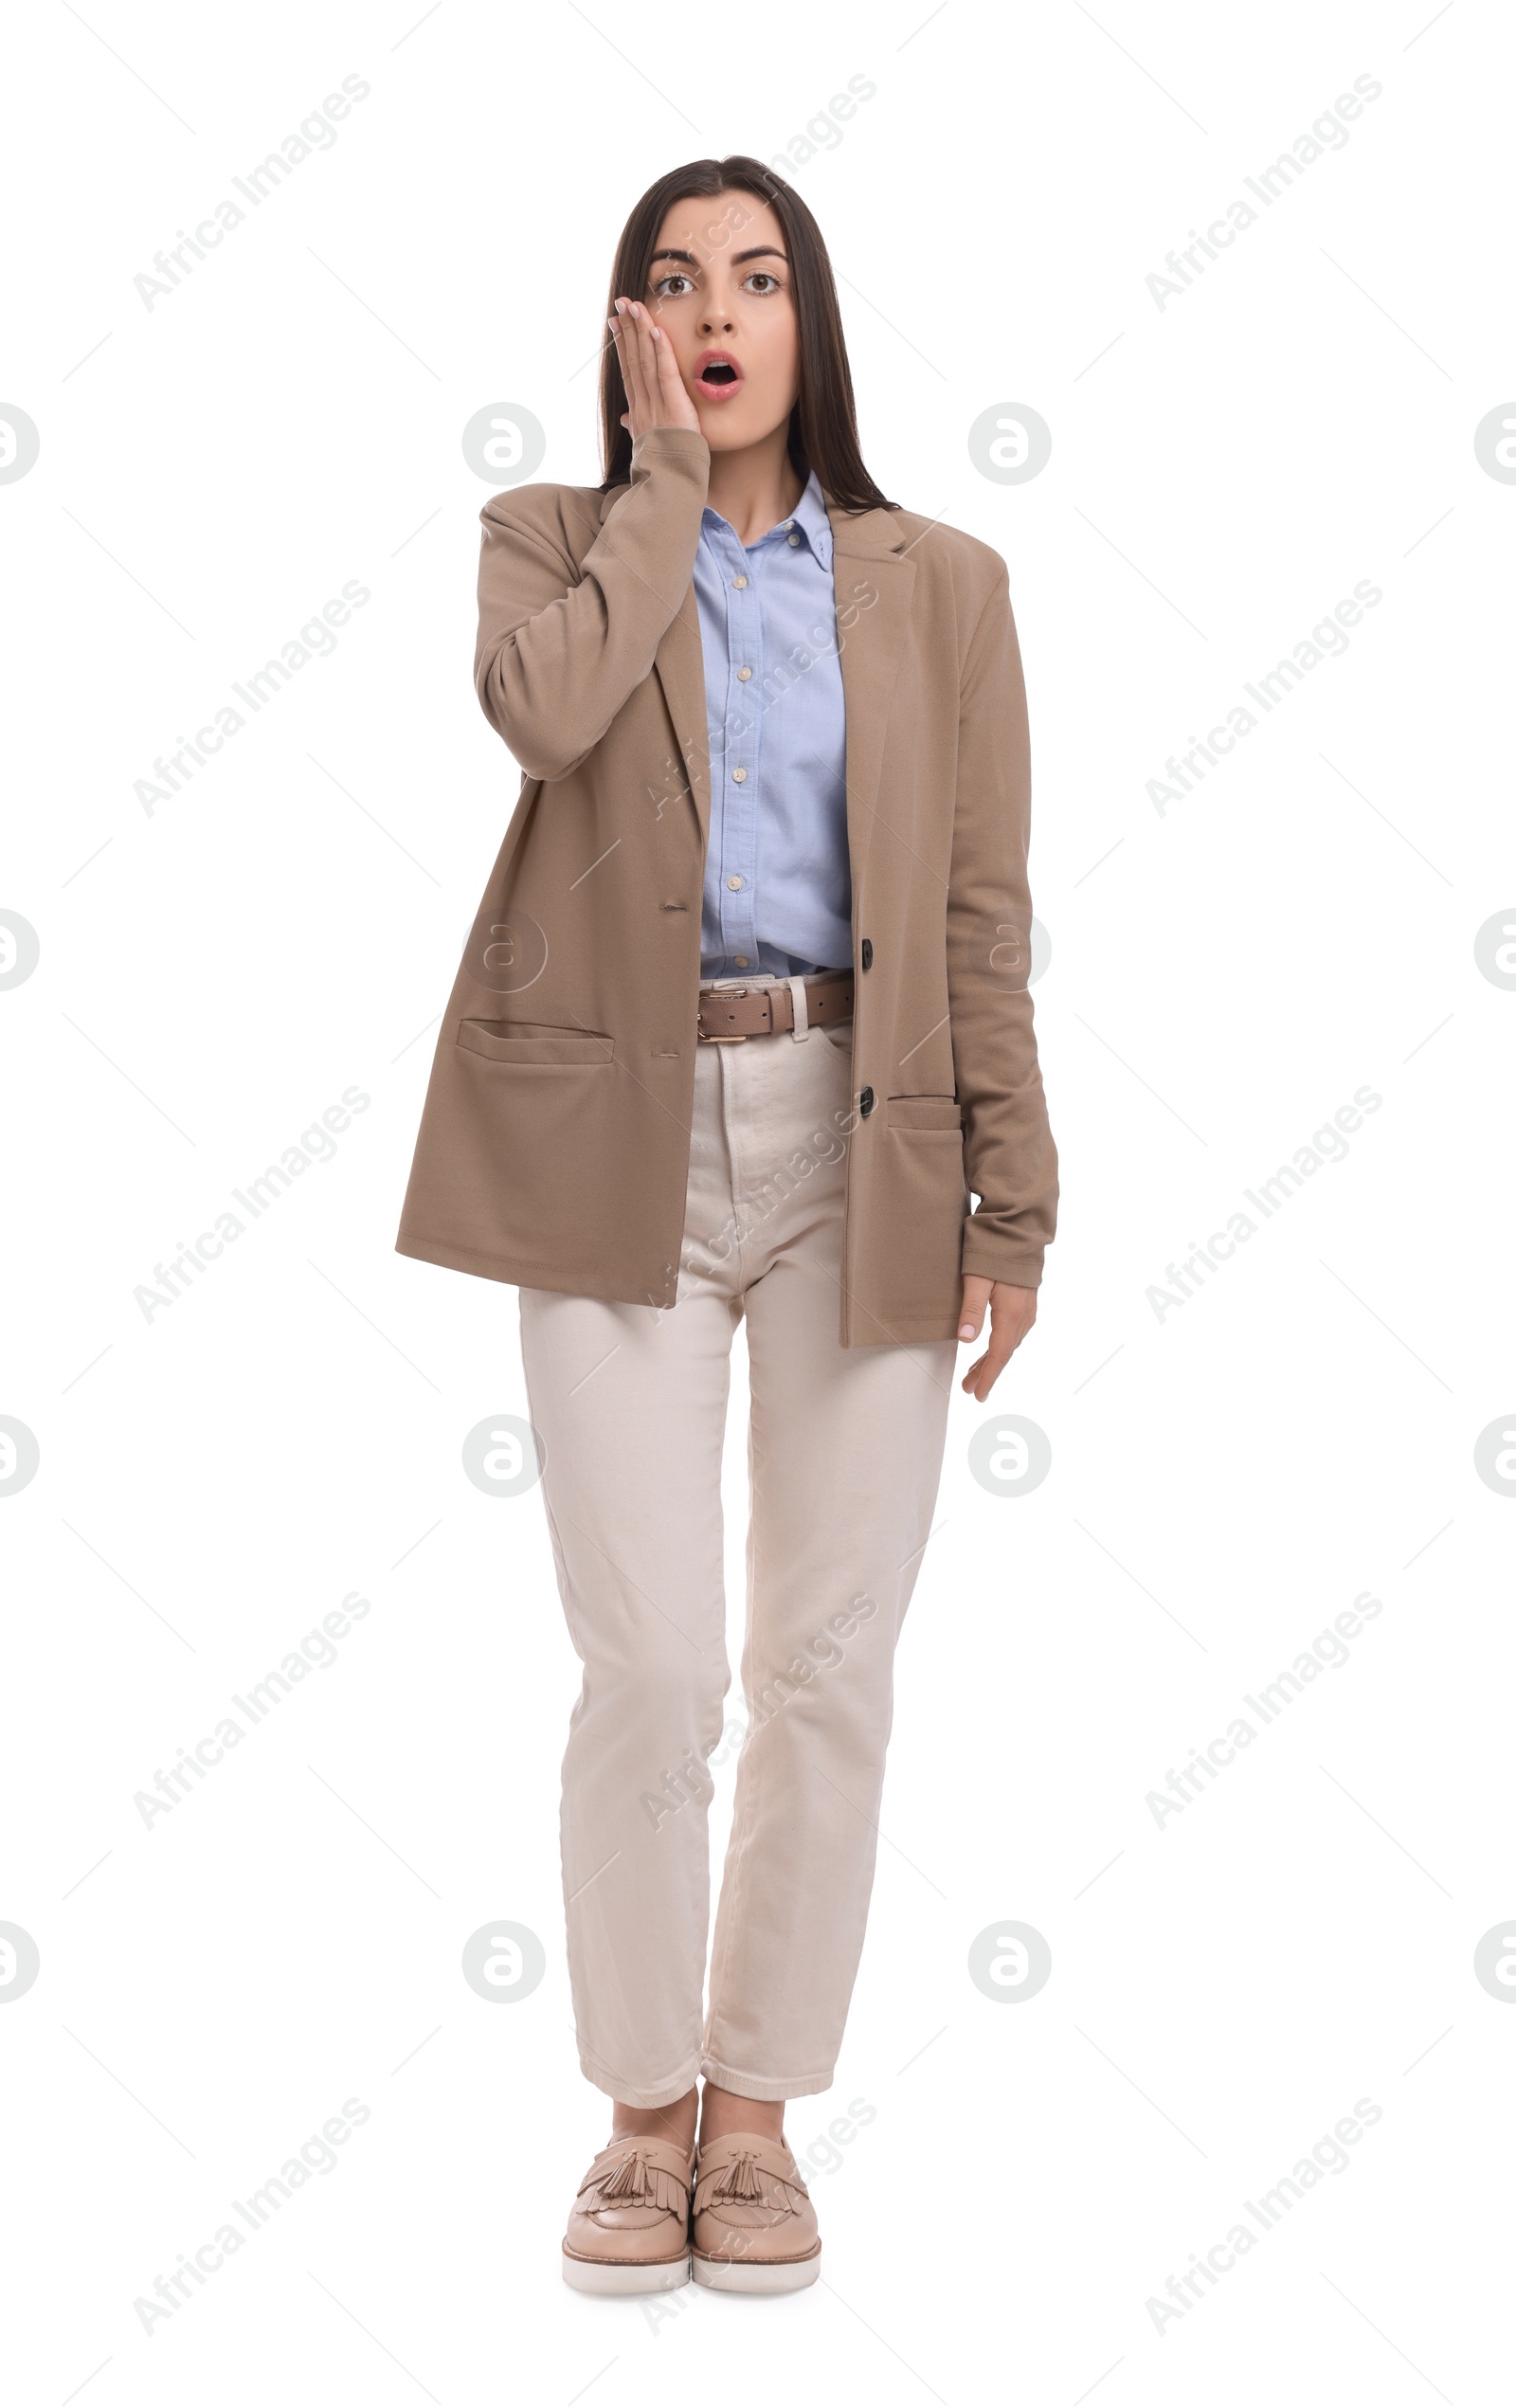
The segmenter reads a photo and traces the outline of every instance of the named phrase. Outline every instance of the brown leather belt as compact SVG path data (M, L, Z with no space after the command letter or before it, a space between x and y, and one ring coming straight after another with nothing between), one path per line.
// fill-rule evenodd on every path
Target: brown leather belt
M701 992L698 1000L697 1035L702 1040L720 1042L739 1041L748 1038L793 1030L795 1025L794 1002L788 983L770 987ZM855 979L851 971L803 979L808 1024L832 1024L853 1017Z

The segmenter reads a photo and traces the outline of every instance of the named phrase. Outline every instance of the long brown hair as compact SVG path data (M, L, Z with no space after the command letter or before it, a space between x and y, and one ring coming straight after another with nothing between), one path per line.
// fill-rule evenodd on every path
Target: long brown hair
M617 249L605 316L612 316L617 295L644 300L652 258L664 219L675 203L741 190L771 206L781 225L790 266L799 336L800 383L788 427L788 455L803 479L814 469L828 498L842 510L894 509L868 474L859 450L853 388L833 274L822 236L812 213L798 193L759 160L740 155L696 161L664 174L642 195L628 218ZM629 407L615 345L605 339L601 376L603 493L629 480L633 442L619 421ZM731 233L718 224L711 229L723 247Z

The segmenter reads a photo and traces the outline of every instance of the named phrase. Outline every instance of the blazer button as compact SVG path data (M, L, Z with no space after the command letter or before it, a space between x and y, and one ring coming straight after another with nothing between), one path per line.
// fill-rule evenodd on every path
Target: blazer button
M872 1087L865 1087L860 1095L859 1102L860 1116L865 1117L871 1115L875 1106L875 1094Z
M871 940L864 938L861 943L860 951L861 968L866 971L872 967L874 951Z

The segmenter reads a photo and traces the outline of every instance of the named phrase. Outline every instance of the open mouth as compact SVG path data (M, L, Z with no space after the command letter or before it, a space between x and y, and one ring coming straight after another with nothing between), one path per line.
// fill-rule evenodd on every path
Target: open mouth
M695 380L705 391L713 396L731 393L742 382L742 372L736 362L729 354L714 353L704 355L697 367Z

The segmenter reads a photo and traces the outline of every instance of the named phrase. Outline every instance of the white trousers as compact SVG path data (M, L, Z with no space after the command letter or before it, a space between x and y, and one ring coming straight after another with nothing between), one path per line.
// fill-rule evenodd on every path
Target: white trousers
M836 1028L698 1045L684 1244L676 1307L667 1311L522 1289L519 1321L531 1415L546 1454L542 1483L568 1627L585 1670L563 1765L561 1840L570 1974L581 2064L590 2082L630 2106L666 2106L703 2075L744 2095L775 2101L829 2088L863 1942L893 1700L893 1657L931 1523L957 1350L953 1340L843 1349L837 1337L846 1147L852 1121L851 1024ZM741 1671L748 1715L703 2013L709 1916L708 1760L721 1737L727 1686L720 1475L732 1333L745 1316L751 1375L747 1623Z

